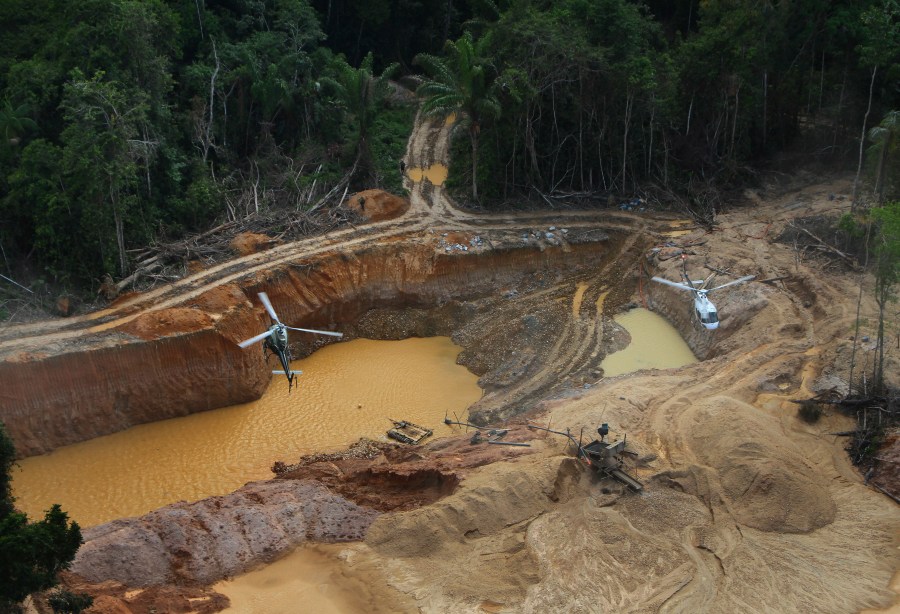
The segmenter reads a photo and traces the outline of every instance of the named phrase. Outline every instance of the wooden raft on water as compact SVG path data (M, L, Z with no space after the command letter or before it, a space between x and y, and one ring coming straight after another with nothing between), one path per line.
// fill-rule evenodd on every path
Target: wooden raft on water
M407 421L390 420L395 426L387 431L387 436L402 443L413 445L417 444L433 434L432 430L423 427Z

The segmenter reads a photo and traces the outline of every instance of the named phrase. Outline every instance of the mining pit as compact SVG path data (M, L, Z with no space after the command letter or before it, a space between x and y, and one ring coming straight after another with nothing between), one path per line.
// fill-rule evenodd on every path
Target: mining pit
M799 216L842 214L851 182L844 178L746 196L755 206L721 213L712 230L694 226L669 213L608 210L486 214L462 212L426 176L408 179L409 209L350 229L242 256L144 293L125 297L100 314L13 326L0 330L0 414L22 457L147 423L259 398L272 377L261 352L239 350L235 344L264 330L268 318L253 297L265 290L288 325L344 331L347 338L394 339L448 335L462 350L457 360L478 376L484 395L469 408L469 422L505 428L507 445L474 444L469 431L411 448L363 440L344 450L293 459L272 479L250 483L227 495L169 505L139 517L122 518L90 528L64 584L96 596L94 612L216 612L229 603L214 587L276 561L303 546L322 544L336 571L325 580L344 593L337 607L354 612L353 587L365 586L382 611L461 612L850 612L890 606L897 597L889 585L899 566L900 515L896 504L866 483L849 461L835 432L849 429L852 418L829 411L814 425L798 419L795 401L826 391L845 392L859 274L834 268L775 239L786 223ZM636 305L661 314L678 329L699 362L687 366L605 376L603 358L628 345L628 334L612 317ZM603 422L629 445L625 466L645 487L640 494L584 470L561 437L528 428L530 422L591 434ZM714 267L732 278L750 274L777 282L736 285L715 298L722 325L709 332L692 321L690 300L677 290L648 282L651 274L678 280L683 253L690 268ZM426 119L419 121L407 151L406 168L423 169L447 163L448 124ZM310 355L323 341L295 341L296 355ZM885 372L900 378L897 350L890 349ZM870 319L875 307L867 292L860 308ZM870 476L870 484L889 484L888 474Z

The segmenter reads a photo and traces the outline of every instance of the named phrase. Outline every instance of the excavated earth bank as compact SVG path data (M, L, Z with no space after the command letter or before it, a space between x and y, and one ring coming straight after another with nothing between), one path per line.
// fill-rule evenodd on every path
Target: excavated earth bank
M234 350L232 342L255 334L265 319L246 297L266 289L287 324L336 328L375 339L447 333L465 348L460 360L479 375L486 394L473 409L472 420L510 427L507 441L532 444L526 448L472 444L466 434L401 451L363 441L344 453L298 460L272 481L250 484L235 493L90 528L66 585L101 596L96 611L145 611L150 603L170 611L218 611L224 600L203 586L274 560L307 540L345 542L346 576L360 559L377 564L396 596L397 611L448 612L851 612L889 605L896 596L887 588L898 565L900 517L895 503L863 484L832 432L848 429L850 419L832 412L813 426L797 419L796 400L830 389L844 390L856 304L856 273L822 272L821 264L773 240L795 216L842 213L848 182L814 185L721 216L711 233L657 216L608 212L475 216L454 209L439 186L409 182L411 208L399 217L303 243L280 246L201 272L168 287L128 299L99 317L29 325L0 331L0 417L9 424L21 454L30 454L120 428L258 395L268 378L261 360ZM600 360L627 342L627 335L610 318L632 300L664 314L679 328L702 362L682 368L603 378ZM602 421L629 441L628 470L646 485L642 496L589 476L566 452L563 439L526 429L521 415L589 433ZM695 328L685 295L639 278L641 271L678 280L678 250L687 251L690 263L781 282L738 285L716 297L723 325L713 333ZM425 120L414 135L407 154L408 169L446 161L446 123ZM889 357L891 373L900 373L896 351ZM867 298L862 312L875 313Z

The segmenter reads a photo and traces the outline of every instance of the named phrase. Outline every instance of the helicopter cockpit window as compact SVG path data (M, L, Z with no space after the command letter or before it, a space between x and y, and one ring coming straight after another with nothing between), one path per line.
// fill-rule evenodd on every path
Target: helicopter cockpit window
M718 321L717 312L708 312L700 315L701 322L706 324L717 323Z

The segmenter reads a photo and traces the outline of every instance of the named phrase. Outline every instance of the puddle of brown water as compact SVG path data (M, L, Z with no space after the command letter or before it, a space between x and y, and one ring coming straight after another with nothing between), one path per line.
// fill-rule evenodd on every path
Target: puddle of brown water
M407 174L413 182L418 183L427 178L434 186L440 186L446 181L448 174L448 169L446 165L437 163L425 168L414 167L407 170Z
M662 369L682 366L698 362L687 344L672 325L661 316L643 308L638 308L616 316L614 320L628 331L631 336L631 343L624 349L607 356L601 364L605 378L632 372L642 369Z
M386 613L417 612L418 608L406 602L412 601L388 587L382 572L371 562L359 562L357 553L343 545L327 545L323 544L299 549L276 562L263 568L214 585L213 590L228 596L232 606L224 611L245 614L270 614L296 612L313 612L317 614Z
M442 421L446 412L465 415L467 407L481 397L476 376L454 362L461 348L445 337L391 341L356 340L327 346L292 365L302 371L291 393L283 376L275 376L262 398L255 402L134 427L122 432L55 450L50 454L23 459L13 471L13 493L18 507L32 518L39 518L55 502L84 527L122 517L135 516L179 500L191 501L228 493L250 481L272 477L270 469L274 461L294 462L303 454L341 448L363 436L382 440L391 424L388 419L408 420L434 430L435 438L453 433Z

